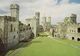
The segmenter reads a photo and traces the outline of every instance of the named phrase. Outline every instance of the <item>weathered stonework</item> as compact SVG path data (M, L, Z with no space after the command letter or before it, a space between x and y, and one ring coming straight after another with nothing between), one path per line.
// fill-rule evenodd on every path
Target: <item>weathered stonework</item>
M71 40L80 41L80 24L76 22L76 18L77 18L76 14L72 14L70 17L66 17L64 20L64 22L58 23L58 26L57 24L54 28L53 26L54 30L54 35L52 36L62 38L67 38Z
M51 17L42 17L42 24L44 31L50 31L51 25Z
M39 30L40 24L40 13L38 12L36 12L34 17L32 18L30 18L26 19L26 24L30 24L31 26L31 28L36 38L37 35L38 37L39 32L40 28Z
M11 16L0 16L0 32L3 32L1 33L0 34L1 37L0 38L1 39L5 49L7 50L13 47L19 43L19 5L15 4L11 4L10 6L11 12Z
M13 19L16 19L10 16L0 16L0 28L2 32L2 35L1 39L3 40L3 44L7 46L5 48L9 49L10 48L16 45L16 43L17 45L19 41L18 32L19 34L18 30L17 25L18 27L16 20Z

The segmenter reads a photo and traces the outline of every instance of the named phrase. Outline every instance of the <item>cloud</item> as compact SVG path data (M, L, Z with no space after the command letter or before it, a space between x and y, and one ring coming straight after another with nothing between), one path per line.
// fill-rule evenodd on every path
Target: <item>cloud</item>
M70 0L61 0L60 3L61 4L68 4Z
M29 17L33 17L36 11L40 11L41 15L41 17L46 16L51 16L52 18L52 24L56 24L58 22L63 21L64 17L69 16L70 16L71 13L74 13L78 15L78 20L77 20L79 23L80 19L79 21L80 15L80 11L79 13L80 9L80 4L79 3L73 2L70 3L71 0L10 0L4 1L6 0L1 0L0 4L0 8L3 8L6 12L10 13L9 7L11 3L16 3L20 5L20 20L22 21Z
M73 3L80 3L80 0L71 0L68 2Z
M4 14L7 13L7 12L1 9L0 10L0 14Z

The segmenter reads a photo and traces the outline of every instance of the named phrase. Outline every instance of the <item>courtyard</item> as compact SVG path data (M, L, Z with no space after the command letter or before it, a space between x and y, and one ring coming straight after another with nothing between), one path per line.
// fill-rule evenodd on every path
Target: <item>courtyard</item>
M45 35L42 35L38 37L37 37L31 41L29 42L25 42L21 43L13 49L8 52L5 56L80 56L80 42L72 41L73 40L61 39L52 37L47 35L47 33L42 33Z

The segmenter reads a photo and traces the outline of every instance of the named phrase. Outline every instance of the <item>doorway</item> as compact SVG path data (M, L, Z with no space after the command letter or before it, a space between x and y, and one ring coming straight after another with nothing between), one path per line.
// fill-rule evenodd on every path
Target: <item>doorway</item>
M72 37L72 40L74 40L74 37Z
M77 38L77 41L80 41L80 38Z

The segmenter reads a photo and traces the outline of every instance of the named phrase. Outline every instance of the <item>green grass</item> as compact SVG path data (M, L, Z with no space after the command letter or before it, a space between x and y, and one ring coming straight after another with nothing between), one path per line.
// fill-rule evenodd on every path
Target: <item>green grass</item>
M29 41L28 46L26 43L21 47L16 50L17 51L18 49L18 52L14 52L16 53L15 56L80 56L80 48L78 48L75 47L78 46L79 47L80 45L78 42L70 41L71 40L67 40L63 39L65 40L59 39L54 39L46 37L39 37L35 39L33 39L30 43ZM10 54L9 56L14 56L14 54ZM73 46L72 47L72 45L73 45ZM10 50L10 52L11 52L11 51Z

